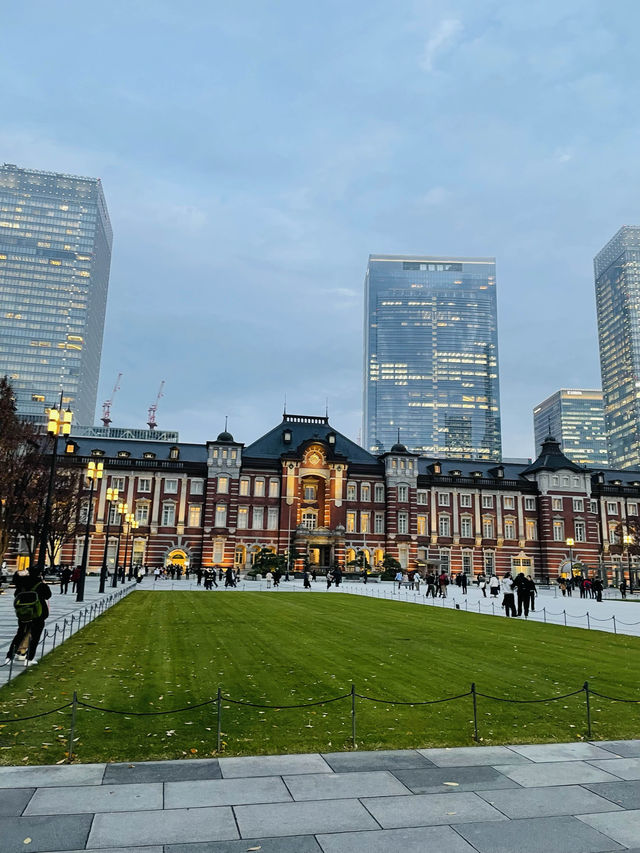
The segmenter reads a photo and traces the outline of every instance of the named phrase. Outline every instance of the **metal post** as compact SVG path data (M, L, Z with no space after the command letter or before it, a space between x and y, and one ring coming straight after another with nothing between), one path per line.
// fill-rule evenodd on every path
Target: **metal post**
M613 622L614 634L617 634L616 619L614 614L612 617Z
M471 691L473 703L473 709L474 731L474 739L477 743L479 739L478 736L477 707L477 702L476 687L474 682L471 686Z
M44 647L46 639L48 636L48 632L46 628L43 633L41 647L40 656L41 660L44 655Z
M546 607L543 607L543 620L546 625Z
M352 682L351 689L351 707L352 729L352 748L356 750L356 701L355 686Z
M53 640L53 650L55 650L56 644L56 638L58 630L58 624L56 623L54 627Z
M88 559L90 530L93 506L93 498L95 483L95 479L91 476L90 484L88 504L86 529L85 532L83 552L79 576L77 584L77 588L76 601L81 603L84 599L84 593Z
M495 615L495 602L492 602L492 615L496 616Z
M586 613L587 621L587 626L589 630L590 628L590 617L588 612Z
M221 706L222 696L221 689L222 688L218 687L217 694L217 701L216 699L217 707L217 746L216 748L218 755L221 751Z
M65 634L67 623L66 617L63 622L62 638L61 642L64 643L65 638Z
M77 693L75 690L73 694L70 732L68 754L68 763L72 763L73 757L73 748L75 729L77 706Z
M566 610L563 610L564 622L565 628L567 625L567 619Z
M73 625L75 617L75 614L72 614L71 618L70 627L69 638L73 633Z
M585 681L583 688L585 692L586 701L587 719L587 733L590 740L592 735L591 726L590 697L588 681Z

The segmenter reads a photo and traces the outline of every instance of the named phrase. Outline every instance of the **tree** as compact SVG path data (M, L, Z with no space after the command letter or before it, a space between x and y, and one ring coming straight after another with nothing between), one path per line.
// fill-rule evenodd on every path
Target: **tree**
M43 441L33 425L21 420L17 415L14 395L10 384L6 376L0 379L0 560L4 559L12 536L17 532L20 526L34 511L33 498L45 466Z
M270 571L278 570L282 571L286 564L286 558L271 551L263 547L256 555L253 562L253 571L263 573Z
M370 565L366 553L362 550L358 550L354 559L349 561L346 566L359 568L363 571L368 570Z
M381 576L383 580L394 580L396 572L402 568L400 563L396 558L385 552L382 562L383 572Z

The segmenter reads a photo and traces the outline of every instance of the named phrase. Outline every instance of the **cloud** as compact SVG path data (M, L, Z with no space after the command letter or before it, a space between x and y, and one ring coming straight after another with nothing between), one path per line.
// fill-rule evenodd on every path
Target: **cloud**
M431 73L434 69L434 63L437 55L451 46L456 36L462 30L462 24L460 20L455 18L445 18L439 23L431 36L427 41L425 45L424 51L419 63L421 68L425 71Z

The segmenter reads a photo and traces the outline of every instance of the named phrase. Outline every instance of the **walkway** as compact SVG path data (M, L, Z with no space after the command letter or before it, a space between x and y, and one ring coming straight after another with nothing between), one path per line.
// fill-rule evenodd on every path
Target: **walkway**
M640 850L640 740L522 746L245 757L132 764L106 764L0 768L0 844L1 853L101 850L105 853L238 853L249 850L264 853L478 853L593 853L618 850Z

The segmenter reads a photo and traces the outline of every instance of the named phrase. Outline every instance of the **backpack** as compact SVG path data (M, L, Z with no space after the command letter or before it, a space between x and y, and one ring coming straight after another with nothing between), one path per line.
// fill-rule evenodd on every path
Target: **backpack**
M14 608L19 622L29 622L42 616L42 603L36 591L38 586L40 586L40 582L31 590L24 590L17 593L14 598Z

